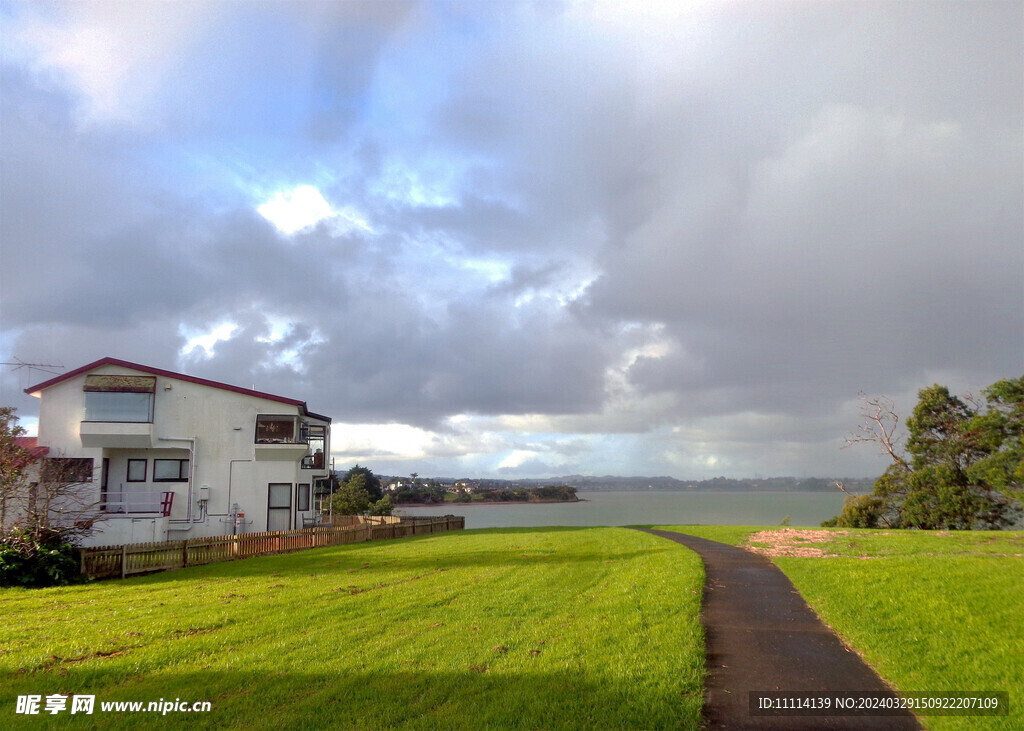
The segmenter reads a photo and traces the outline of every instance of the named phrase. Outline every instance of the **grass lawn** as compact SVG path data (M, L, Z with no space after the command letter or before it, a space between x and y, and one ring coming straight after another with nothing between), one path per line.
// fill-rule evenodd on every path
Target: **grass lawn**
M908 692L959 691L1010 691L1010 715L1005 717L920 717L928 728L1024 728L1024 554L1024 532L939 532L829 529L827 542L805 544L831 555L824 557L780 557L773 558L819 615L896 689ZM736 545L749 545L749 536L763 528L729 526L659 526L668 529Z
M490 529L361 544L218 564L119 581L45 590L0 589L0 727L43 725L110 728L138 725L268 729L346 727L694 728L699 727L704 667L703 638L698 618L703 571L697 556L672 542L618 527L577 529ZM17 695L95 694L97 706L94 715L15 716ZM175 700L213 702L210 714L164 715L100 712L99 702Z

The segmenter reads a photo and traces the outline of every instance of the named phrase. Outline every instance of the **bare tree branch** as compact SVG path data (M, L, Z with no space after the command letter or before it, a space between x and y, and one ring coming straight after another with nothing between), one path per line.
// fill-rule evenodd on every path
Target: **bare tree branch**
M84 475L80 460L58 457L47 457L41 461L34 495L29 504L29 524L44 529L57 530L67 539L73 542L92 533L95 522L104 519L100 502L93 499L94 491L91 482L93 477L91 468L87 463Z
M882 453L888 455L894 464L898 464L909 468L909 463L906 458L903 444L904 438L900 431L900 420L892 400L884 396L870 396L860 393L861 411L862 422L855 432L846 437L844 447L864 443L876 444Z
M833 483L838 489L848 496L848 499L855 499L866 496L859 496L847 490L843 482L838 480L834 480ZM878 516L885 524L887 527L891 528L894 526L883 512L879 512Z
M838 480L833 480L834 484L839 490L845 494L850 497L857 497L853 493L849 492L845 487L843 482Z

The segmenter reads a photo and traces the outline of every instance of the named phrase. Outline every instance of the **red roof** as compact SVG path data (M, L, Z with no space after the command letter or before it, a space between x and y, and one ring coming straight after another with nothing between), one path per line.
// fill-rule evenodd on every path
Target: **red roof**
M14 437L13 441L16 446L29 452L33 460L40 459L48 454L49 448L44 446L38 446L37 437Z
M38 397L41 391L74 377L106 365L112 365L131 369L150 374L184 381L283 403L300 407L304 415L330 422L331 418L309 412L305 402L298 400L223 383L178 373L113 358L106 357L26 389L25 393Z

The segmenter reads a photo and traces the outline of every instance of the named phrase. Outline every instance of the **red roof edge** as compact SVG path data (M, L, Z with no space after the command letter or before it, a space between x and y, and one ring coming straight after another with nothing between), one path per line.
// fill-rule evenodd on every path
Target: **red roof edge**
M109 357L105 357L89 364L85 365L36 385L25 389L25 393L36 396L42 391L64 381L102 366L111 365L132 369L158 376L166 377L215 388L301 407L302 414L331 422L330 418L310 413L304 401L236 386L144 365Z
M14 437L13 440L16 446L30 453L33 460L36 460L46 456L49 451L48 447L38 445L37 437Z

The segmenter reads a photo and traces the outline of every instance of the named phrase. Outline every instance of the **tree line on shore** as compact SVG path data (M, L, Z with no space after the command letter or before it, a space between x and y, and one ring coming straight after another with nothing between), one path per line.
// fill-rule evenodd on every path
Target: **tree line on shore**
M381 479L368 468L357 464L335 481L331 496L332 511L336 514L353 514L390 515L396 505L407 504L433 505L446 503L449 489L436 480L428 479L422 480L415 474L408 480L396 480L386 488ZM452 503L485 502L532 502L577 501L576 488L564 485L542 485L530 487L454 487Z
M453 502L459 503L480 502L574 502L578 500L575 488L569 485L544 485L535 487L527 487L480 489L471 494L467 492L458 493Z

